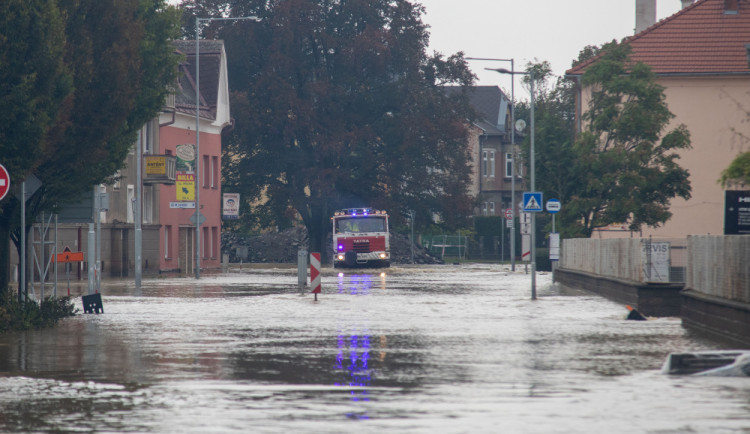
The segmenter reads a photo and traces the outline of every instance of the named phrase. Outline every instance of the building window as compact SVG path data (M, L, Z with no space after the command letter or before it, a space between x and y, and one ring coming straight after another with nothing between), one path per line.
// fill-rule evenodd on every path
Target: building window
M170 243L172 227L171 225L166 225L164 229L164 258L168 260L168 259L170 259L169 253L170 254Z
M511 153L506 153L505 170L505 177L509 178L513 176L513 154Z
M153 223L153 196L154 198L153 190L153 186L143 186L143 198L142 205L143 203L142 215L144 224L149 224Z
M219 240L218 227L213 227L211 228L212 234L212 241L213 239L212 246L211 255L214 259L219 257L218 252Z
M135 199L135 185L127 185L127 214L126 218L128 223L134 223L134 217L135 211L134 213Z
M210 241L209 236L208 227L203 227L203 238L202 253L203 259L208 259L208 254L210 247L211 239Z
M218 162L219 160L218 156L212 156L211 159L211 188L218 188L219 184L219 166Z
M203 162L201 176L203 188L208 188L210 183L208 177L207 178L208 173L206 173L210 170L209 165L209 156L204 154L203 158Z
M152 123L148 122L145 127L145 131L143 143L144 147L143 148L143 154L153 154L153 130Z
M493 202L489 202L489 204L488 215L493 216L495 215L495 203Z
M483 150L482 153L482 175L485 177L495 177L495 150Z

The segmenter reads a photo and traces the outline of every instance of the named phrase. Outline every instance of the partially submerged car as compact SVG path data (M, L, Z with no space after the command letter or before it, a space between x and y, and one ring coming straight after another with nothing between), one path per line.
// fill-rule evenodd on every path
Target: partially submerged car
M726 351L704 351L681 353L673 353L669 354L662 368L662 374L676 375L750 377L750 350L728 350Z

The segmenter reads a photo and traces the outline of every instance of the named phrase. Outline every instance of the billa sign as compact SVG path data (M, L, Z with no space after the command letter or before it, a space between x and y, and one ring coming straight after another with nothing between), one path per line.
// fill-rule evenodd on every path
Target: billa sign
M178 173L176 176L176 201L195 201L195 178L194 174L190 173Z
M750 191L725 191L725 214L724 235L743 235L750 234Z

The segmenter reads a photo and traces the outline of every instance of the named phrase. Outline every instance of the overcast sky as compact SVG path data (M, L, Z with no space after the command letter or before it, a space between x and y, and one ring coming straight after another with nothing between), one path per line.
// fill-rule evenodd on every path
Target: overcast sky
M562 75L582 48L588 45L600 45L613 39L619 40L634 33L635 21L635 0L414 0L427 8L422 20L430 26L430 51L437 51L445 55L463 51L467 57L473 57L514 59L516 70L523 69L526 63L535 59L549 61L556 75ZM510 62L492 62L470 61L470 67L478 77L478 85L497 85L510 92L510 79L498 73L484 70L485 67L510 69ZM657 0L657 20L670 16L680 10L681 0ZM520 86L516 80L516 96L525 99Z

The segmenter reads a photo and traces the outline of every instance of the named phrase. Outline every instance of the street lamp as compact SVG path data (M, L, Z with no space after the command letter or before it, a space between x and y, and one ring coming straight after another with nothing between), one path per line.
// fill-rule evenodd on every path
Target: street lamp
M503 74L509 74L512 76L517 74L524 75L528 75L530 80L530 172L530 191L535 191L535 161L534 140L535 136L534 111L534 74L532 68L528 72L509 70L502 68L493 69L489 68L485 69L497 72ZM531 271L531 296L532 300L536 300L536 280L535 276L536 266L535 243L536 233L536 212L531 212L531 235L530 239Z
M195 148L195 241L195 278L200 279L200 227L201 223L200 214L200 169L201 165L200 144L200 76L199 61L200 57L199 53L200 47L200 22L221 21L247 20L260 21L257 16L248 16L246 17L216 18L202 18L196 17L196 45L195 54L196 58L195 65L196 94L195 103L195 108L196 112L195 116L196 126L195 139L196 143Z
M514 85L514 77L511 73L511 97L512 101L511 120L511 145L513 149L513 158L511 162L511 213L510 240L510 247L511 267L512 271L515 271L515 217L516 212L515 197L515 180L516 176L515 155L515 108ZM466 60L489 61L499 61L510 62L511 66L511 71L514 71L514 59L484 58L479 58L467 57Z

